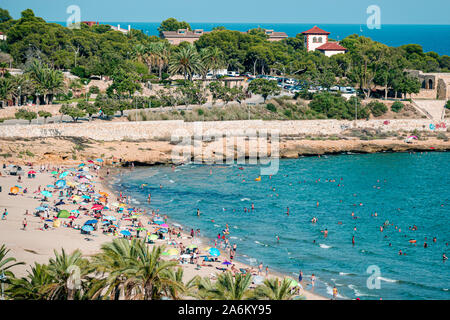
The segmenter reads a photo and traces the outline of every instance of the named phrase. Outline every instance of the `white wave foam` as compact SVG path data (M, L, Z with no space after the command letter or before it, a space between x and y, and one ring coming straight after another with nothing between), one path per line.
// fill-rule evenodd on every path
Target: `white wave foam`
M263 246L267 246L266 247L269 245L260 242L256 240L254 242L257 244L259 244Z
M320 247L324 249L328 249L332 247L324 244L319 244Z
M251 201L251 199L249 198L244 198L240 199L240 201Z
M399 281L398 280L392 279L381 277L377 277L378 279L382 281L394 283Z
M348 289L349 287L353 292L356 297L367 296L375 296L377 295L373 295L365 293L364 293L360 291L353 285L348 285Z

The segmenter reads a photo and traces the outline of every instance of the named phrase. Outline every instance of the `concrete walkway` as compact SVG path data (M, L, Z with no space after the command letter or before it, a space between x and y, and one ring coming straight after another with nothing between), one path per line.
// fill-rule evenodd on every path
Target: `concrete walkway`
M422 113L426 115L429 119L436 121L441 121L443 118L445 110L445 105L446 101L442 100L413 100L413 106L417 109Z

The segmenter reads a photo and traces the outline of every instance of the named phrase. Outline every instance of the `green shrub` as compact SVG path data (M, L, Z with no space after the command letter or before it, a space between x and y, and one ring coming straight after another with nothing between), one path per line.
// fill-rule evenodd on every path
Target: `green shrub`
M445 106L445 108L450 109L450 100L447 100L447 102Z
M100 92L100 90L98 86L91 86L89 89L89 93L94 94L99 94Z
M378 117L386 113L388 109L387 109L386 105L380 102L376 101L371 101L367 106L371 112L375 117Z
M271 103L268 103L266 106L267 110L268 110L275 113L277 112L277 109L275 105Z
M204 114L204 110L202 109L197 109L197 112L199 116L205 115Z
M392 111L397 113L401 111L404 107L403 103L402 103L398 101L397 101L392 104L391 109Z

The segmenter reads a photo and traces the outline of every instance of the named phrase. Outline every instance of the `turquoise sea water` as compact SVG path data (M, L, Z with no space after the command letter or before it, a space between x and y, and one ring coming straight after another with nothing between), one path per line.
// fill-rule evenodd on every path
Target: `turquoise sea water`
M260 182L253 181L259 174L259 166L244 166L242 171L238 165L224 166L184 165L173 169L164 166L134 169L117 176L113 187L130 195L144 207L149 192L152 196L152 207L168 215L170 220L182 224L187 230L200 228L203 236L213 239L223 230L226 223L230 226L230 241L237 244L237 260L257 266L261 261L271 269L291 275L296 278L301 268L307 280L313 272L319 281L314 291L329 297L335 284L342 298L382 299L450 299L450 282L449 261L443 263L442 254L448 254L450 211L449 171L450 153L402 153L394 154L382 153L378 154L328 156L281 160L279 172L271 178L264 176ZM367 288L368 267L373 265L379 268L380 289ZM389 225L380 233L380 227L387 219ZM253 202L256 210L244 213L244 207L250 209ZM326 228L329 233L326 239L320 231ZM313 216L318 218L316 225L309 222ZM409 243L410 238L417 240L417 245ZM202 213L200 217L195 216L198 207ZM418 226L415 232L408 228L414 225ZM139 188L142 183L148 184L143 190ZM356 245L352 246L352 236L355 236ZM407 255L398 255L400 249ZM288 206L291 214L285 214ZM429 248L422 247L425 241ZM277 244L276 235L281 238Z

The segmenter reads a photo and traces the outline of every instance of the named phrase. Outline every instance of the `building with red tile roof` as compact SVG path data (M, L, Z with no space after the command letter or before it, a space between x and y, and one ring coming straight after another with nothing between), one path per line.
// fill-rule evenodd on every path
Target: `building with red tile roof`
M335 42L329 42L328 37L330 33L316 26L302 33L305 37L305 46L308 51L319 51L330 57L331 56L340 53L344 53L348 50Z

